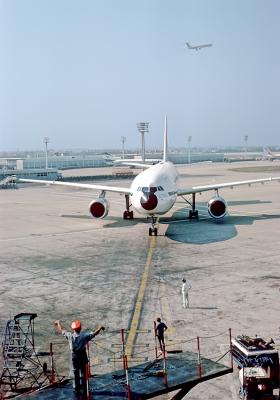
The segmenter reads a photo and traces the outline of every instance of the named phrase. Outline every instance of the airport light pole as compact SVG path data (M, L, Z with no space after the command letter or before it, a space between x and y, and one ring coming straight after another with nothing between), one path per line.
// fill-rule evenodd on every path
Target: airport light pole
M142 145L142 160L145 164L145 133L148 133L149 131L149 122L139 122L141 123L137 123L137 128L140 133L141 133Z
M122 157L124 160L124 145L126 141L126 137L125 136L121 136L122 148Z
M244 135L244 140L245 144L244 151L244 157L246 160L247 156L247 149L248 135Z
M188 162L190 165L191 161L191 146L192 136L188 136Z
M44 137L45 149L45 169L48 170L48 144L50 141L49 137Z

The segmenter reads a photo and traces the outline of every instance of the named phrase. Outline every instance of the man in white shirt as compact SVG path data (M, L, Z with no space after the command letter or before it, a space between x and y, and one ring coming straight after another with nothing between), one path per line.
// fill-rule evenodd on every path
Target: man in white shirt
M191 288L191 284L189 281L188 283L184 277L182 280L182 294L183 308L185 308L189 307L189 297L188 293Z

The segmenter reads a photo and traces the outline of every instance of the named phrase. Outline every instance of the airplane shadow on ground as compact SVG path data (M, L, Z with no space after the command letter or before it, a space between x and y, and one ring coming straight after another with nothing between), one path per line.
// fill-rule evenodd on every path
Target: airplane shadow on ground
M131 220L124 220L122 216L112 216L108 215L108 216L105 220L104 228L118 228L130 226L134 226L140 223L149 223L149 221L146 217L144 218L139 217L136 215L135 219ZM174 213L171 217L166 217L160 218L160 223L166 223L171 222L182 221L182 219L186 219L188 212L189 208L183 208ZM247 201L238 201L228 202L228 205L239 205L256 204L271 203L270 201L251 200ZM200 204L205 206L205 202ZM184 200L182 204L186 204ZM87 218L84 215L83 218ZM92 218L90 215L88 218ZM186 222L190 222L187 219Z
M280 219L280 214L257 214L253 216L227 216L221 221L216 221L211 218L206 210L205 202L196 204L199 211L200 220L188 220L189 207L184 207L175 211L171 217L164 217L160 218L160 224L167 224L169 225L166 231L165 236L177 242L193 244L205 244L229 240L237 235L236 225L252 225L256 220L275 219ZM125 220L120 216L108 216L105 220L104 228L118 228L134 226L140 223L148 223L147 218L136 218L132 220ZM272 201L248 200L242 201L229 201L227 205L232 206L258 204L268 204ZM91 215L75 214L61 214L61 217L83 219L92 219ZM160 229L159 234L160 237Z
M183 243L196 244L205 244L229 240L238 234L236 227L238 225L251 225L257 220L280 219L280 214L259 214L248 216L240 215L242 216L227 216L221 221L216 221L211 218L205 209L201 210L198 203L198 207L200 218L199 220L190 220L186 219L189 208L180 209L173 214L171 218L165 218L160 220L161 223L165 223L169 225L166 231L166 236L172 240ZM260 201L249 201L251 202L243 201L237 202L230 202L229 205L242 205L264 203ZM271 202L263 202L267 204Z

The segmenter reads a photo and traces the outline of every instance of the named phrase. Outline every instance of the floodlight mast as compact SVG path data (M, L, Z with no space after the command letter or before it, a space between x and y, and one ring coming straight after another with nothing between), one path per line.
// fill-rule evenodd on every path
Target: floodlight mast
M125 150L124 152L124 146L126 141L126 137L125 136L121 136L122 148L122 159L124 159L124 154Z
M245 144L244 151L244 157L246 160L247 156L247 149L248 135L244 135L244 140Z
M44 137L44 140L43 140L45 144L45 168L47 172L48 169L48 144L50 141L49 137Z
M140 133L141 133L142 145L142 160L145 164L145 133L148 133L149 131L149 122L139 122L141 123L137 123L137 128Z
M192 136L188 136L188 162L190 165L191 161L191 146Z

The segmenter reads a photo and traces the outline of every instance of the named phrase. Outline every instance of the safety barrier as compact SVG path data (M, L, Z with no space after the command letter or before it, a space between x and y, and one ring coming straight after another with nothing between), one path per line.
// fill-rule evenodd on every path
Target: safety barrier
M105 331L106 337L96 339L87 345L87 350L89 361L86 378L87 378L88 397L89 395L89 379L92 384L94 378L92 373L99 367L106 367L110 366L112 362L117 362L122 364L125 378L127 393L127 399L131 400L131 386L130 381L134 378L130 377L129 363L135 364L136 360L139 364L139 359L149 359L151 365L161 359L164 368L159 372L158 377L162 377L164 384L167 385L168 377L168 356L174 353L179 353L185 351L190 351L193 356L193 361L197 367L197 376L201 379L203 375L203 365L202 358L207 358L218 362L230 355L229 361L227 358L226 363L229 363L229 367L233 368L233 362L231 352L231 329L214 335L206 336L199 336L183 340L174 341L170 344L166 343L163 348L162 352L159 351L155 330L139 330L138 334L154 334L154 350L148 347L149 343L140 344L139 346L135 345L135 349L133 357L129 358L126 353L126 336L129 331L124 329L112 331ZM92 355L98 348L101 350L103 357L101 364L94 362ZM108 344L114 348L118 347L120 348L114 351L104 343L111 341L112 338L117 336L120 338L120 342ZM58 379L62 379L55 367L53 367L51 376L55 376ZM211 352L209 355L205 354L205 348L212 350L220 345L219 351ZM212 341L217 338L219 340L211 346L205 346L205 342ZM55 342L55 347L60 346L68 342L62 340ZM110 356L108 360L104 360L104 355L106 358L106 351ZM55 352L50 351L50 353L55 355ZM110 367L107 369L112 370Z
M204 362L207 359L217 362L224 359L230 355L229 362L231 369L233 366L233 360L231 354L231 330L226 331L210 336L199 336L181 340L166 341L163 347L163 351L159 351L159 344L157 339L154 324L153 329L140 330L136 332L140 338L149 334L149 337L141 344L134 344L134 350L132 356L128 357L126 350L126 342L129 331L125 329L115 330L114 331L106 330L103 337L98 337L87 345L87 351L89 362L87 366L86 375L88 399L90 398L90 387L94 382L93 370L96 375L98 368L110 372L117 368L112 368L112 363L121 363L124 374L123 376L127 393L127 399L131 400L131 386L135 380L134 375L129 366L130 362L132 366L144 359L149 361L144 369L147 372L151 367L154 371L158 367L162 369L156 371L158 379L163 379L164 386L167 386L168 380L169 363L172 364L172 354L185 352L189 353L189 360L193 366L197 368L197 376L200 380L203 376ZM72 371L70 358L69 364L65 362L65 352L70 353L67 340L60 337L59 340L54 340L50 343L48 355L49 359L49 366L48 371L49 381L47 386L52 386L66 379L65 370L65 365L69 365ZM96 358L96 353L100 353L100 359ZM61 373L60 368L64 368L63 373ZM154 346L148 346L154 342ZM57 365L61 362L61 366ZM206 349L209 354L206 354Z

